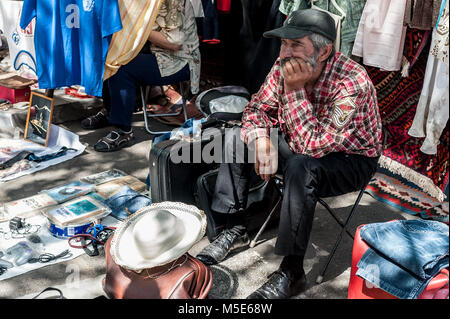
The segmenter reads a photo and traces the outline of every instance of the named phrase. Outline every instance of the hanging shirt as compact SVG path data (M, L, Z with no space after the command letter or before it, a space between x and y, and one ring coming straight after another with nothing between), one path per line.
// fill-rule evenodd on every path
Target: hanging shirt
M18 74L27 77L36 79L36 64L34 40L34 23L29 24L27 28L23 29L19 26L20 16L22 9L23 3L22 1L0 0L0 30L2 30L7 41L10 59L9 64L16 70Z
M335 22L336 32L336 39L334 45L336 52L340 51L340 45L341 39L340 41L341 25L342 21L345 17L345 15L339 15L329 12L331 11L325 10L313 4L311 7L311 9L315 9L316 10L325 12L331 16Z
M406 0L398 0L394 1L388 0L367 0L358 28L352 52L352 54L363 58L363 64L379 68L385 71L396 71L400 70L405 39L407 27L403 25L406 2Z
M340 39L339 51L348 57L351 57L353 45L356 35L360 19L362 15L366 0L336 0L335 2L338 6L338 7L332 2L328 0L317 0L313 1L309 0L282 0L278 10L287 16L295 10L306 9L314 7L323 9L328 11L337 23L337 18L332 15L343 17L340 22L340 34L337 39Z
M410 28L424 30L429 30L433 28L436 24L439 16L440 8L442 0L407 0L406 4L404 20L404 24Z
M284 91L284 79L281 74L280 58L276 61L259 92L253 95L243 114L241 138L246 144L250 144L255 138L269 136L271 128L279 125L285 136L290 148L294 153L307 155L312 157L319 158L333 152L342 152L350 154L356 154L372 157L380 156L382 148L381 138L382 134L382 126L378 108L375 89L367 73L364 68L339 52L326 64L310 95L305 89L287 92Z
M95 96L102 96L103 76L108 49L112 34L120 30L122 26L117 0L25 0L23 7L20 23L21 28L25 29L34 17L36 18L35 35L36 61L39 87L43 89L50 89L77 84L84 86L87 94Z
M434 29L432 36L432 44L426 67L423 86L417 106L415 116L408 133L411 136L420 138L425 137L422 145L420 149L423 153L430 155L436 154L438 150L437 146L440 142L439 140L446 126L449 116L449 66L439 59L437 59L433 53L434 45L438 37L438 29ZM446 51L448 56L448 40L445 52ZM448 26L447 28L447 36L448 34Z

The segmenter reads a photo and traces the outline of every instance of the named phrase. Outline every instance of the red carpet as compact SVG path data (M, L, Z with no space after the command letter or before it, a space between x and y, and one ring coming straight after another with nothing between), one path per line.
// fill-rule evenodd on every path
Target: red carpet
M444 201L448 193L449 175L449 145L450 137L448 124L441 136L437 155L426 155L419 150L424 139L409 136L407 132L411 126L416 110L423 84L424 76L429 49L430 39L429 32L409 29L405 45L405 55L412 65L408 77L402 77L401 72L386 72L379 70L381 69L365 66L377 90L378 102L386 139L384 152L379 165L388 170L395 176L401 177L418 186L425 192L440 201Z

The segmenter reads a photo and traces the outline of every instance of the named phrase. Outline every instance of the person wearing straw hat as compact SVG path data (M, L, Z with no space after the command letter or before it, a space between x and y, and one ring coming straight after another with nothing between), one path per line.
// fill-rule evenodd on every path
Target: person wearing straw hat
M294 11L287 18L282 27L264 33L265 37L281 38L280 54L260 89L245 108L242 119L242 129L237 129L225 143L225 158L233 160L221 164L212 201L211 209L224 219L221 223L228 226L196 256L208 266L222 261L234 248L248 243L245 209L249 190L249 179L252 168L263 179L267 181L277 173L283 175L284 187L275 253L283 257L280 268L270 276L267 282L251 294L248 298L282 299L299 294L305 287L306 279L303 262L312 226L317 198L341 195L361 189L375 172L382 147L382 130L375 89L367 73L363 67L334 49L336 31L334 19L327 12L311 9ZM253 163L242 161L239 149L254 152ZM245 147L226 147L233 144L233 140L242 141ZM245 153L248 159L252 160L250 153Z

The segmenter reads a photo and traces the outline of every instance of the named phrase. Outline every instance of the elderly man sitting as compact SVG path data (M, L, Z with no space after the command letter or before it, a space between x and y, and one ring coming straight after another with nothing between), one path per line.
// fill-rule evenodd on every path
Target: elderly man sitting
M265 37L281 37L280 55L258 93L254 94L244 112L242 126L231 139L245 142L246 150L254 150L254 163L235 161L239 154L229 148L225 151L235 160L221 164L211 209L227 220L228 227L196 256L206 264L211 265L222 261L232 249L249 243L245 223L245 210L249 186L249 174L252 168L266 181L278 172L284 175L284 191L275 254L284 256L279 269L269 276L269 280L252 294L248 298L287 298L299 294L305 287L306 279L303 264L312 226L315 208L318 198L343 194L361 189L376 171L377 162L381 152L381 124L374 87L364 68L339 52L335 53L333 45L336 38L336 31L333 19L326 12L310 9L294 11L287 19L282 27L265 33ZM276 143L271 135L274 129L278 130Z

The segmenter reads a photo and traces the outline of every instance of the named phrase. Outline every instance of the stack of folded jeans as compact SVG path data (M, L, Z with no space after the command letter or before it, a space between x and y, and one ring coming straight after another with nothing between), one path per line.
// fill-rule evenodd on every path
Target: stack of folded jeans
M117 219L122 221L132 214L139 210L141 208L150 205L152 202L150 198L146 196L135 191L128 186L125 186L120 189L120 191L106 200L105 203L111 210L111 215Z
M402 220L382 223L376 223L363 226L360 231L361 237L370 247L359 261L357 275L374 285L399 298L406 299L417 299L431 280L443 269L449 267L449 227L444 223L426 220Z

